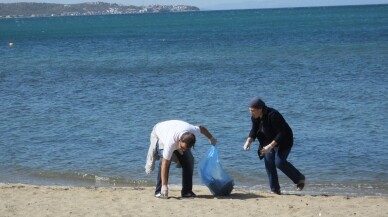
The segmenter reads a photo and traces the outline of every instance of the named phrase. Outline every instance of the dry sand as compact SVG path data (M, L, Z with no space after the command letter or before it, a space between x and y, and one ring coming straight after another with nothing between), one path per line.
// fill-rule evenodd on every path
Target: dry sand
M78 217L99 216L103 217L114 216L126 217L133 216L176 216L183 217L188 216L209 217L222 216L261 216L265 217L274 216L332 216L338 217L345 216L388 217L388 198L367 196L360 197L336 196L290 195L276 195L260 191L249 191L235 188L230 196L217 198L212 196L208 189L203 186L194 186L193 190L197 194L197 198L187 199L181 198L179 186L171 187L169 193L170 199L158 199L153 197L153 187L135 188L96 188L49 186L39 186L16 184L0 184L0 217L52 217L71 216Z

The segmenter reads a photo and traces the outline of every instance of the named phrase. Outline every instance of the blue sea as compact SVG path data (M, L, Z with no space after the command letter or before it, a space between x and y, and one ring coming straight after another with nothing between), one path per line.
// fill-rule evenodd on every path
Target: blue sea
M243 145L249 133L251 125L247 102L255 96L261 97L268 105L280 111L293 129L295 142L288 160L306 176L306 186L302 194L321 195L388 195L388 115L388 5L242 10L122 15L0 19L0 182L47 185L94 186L155 186L156 170L150 176L145 173L144 168L151 130L157 122L170 119L181 119L193 124L203 124L217 138L221 165L235 181L235 187L248 189L269 190L264 164L257 156L257 141L249 151L243 151ZM201 185L197 171L199 162L210 146L206 137L199 137L193 153L196 159L194 184ZM279 171L281 190L287 194L296 193L294 183ZM170 172L170 184L181 184L181 171L173 166Z

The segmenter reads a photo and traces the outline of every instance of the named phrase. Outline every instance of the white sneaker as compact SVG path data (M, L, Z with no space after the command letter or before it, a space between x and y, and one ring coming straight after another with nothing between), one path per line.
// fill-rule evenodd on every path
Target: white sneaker
M157 193L156 195L155 193L155 197L161 199L168 199L168 196L166 195L162 195L161 193Z

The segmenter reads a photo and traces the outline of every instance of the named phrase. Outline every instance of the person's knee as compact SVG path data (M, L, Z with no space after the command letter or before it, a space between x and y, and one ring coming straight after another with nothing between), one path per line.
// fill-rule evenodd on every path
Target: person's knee
M275 168L275 166L276 166L274 161L269 159L265 159L265 164L266 168L270 169L271 168Z
M192 156L188 157L186 163L188 168L192 169L193 170L194 169L194 165L195 161L193 156L191 155Z
M190 165L191 164L193 166L194 166L195 160L194 156L192 155L191 154L188 160Z
M184 155L186 163L194 166L194 157L192 153L190 152L192 151L189 151L184 154Z
M187 169L193 170L194 168L194 159L193 155L189 154L185 155L180 161L180 165L181 163L182 168Z
M285 168L285 166L287 162L286 161L279 158L278 157L275 161L275 164L278 169L283 170L281 169Z

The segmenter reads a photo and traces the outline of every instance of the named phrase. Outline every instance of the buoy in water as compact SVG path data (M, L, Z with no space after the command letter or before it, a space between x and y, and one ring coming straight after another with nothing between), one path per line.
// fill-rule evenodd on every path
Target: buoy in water
M13 42L9 42L9 46L11 47L15 44Z

